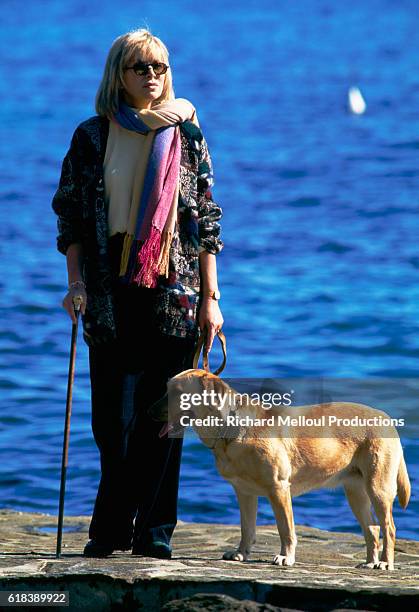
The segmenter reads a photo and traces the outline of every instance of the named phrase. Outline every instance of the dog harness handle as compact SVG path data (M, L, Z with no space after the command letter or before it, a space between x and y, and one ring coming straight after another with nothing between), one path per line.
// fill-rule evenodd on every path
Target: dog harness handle
M226 339L224 334L220 329L217 334L221 344L223 353L223 360L221 365L214 373L214 375L219 375L224 369L226 365L227 356L226 343ZM199 359L202 348L207 335L205 330L205 332L201 333L198 340L196 350L193 361L193 367L195 370L198 366ZM203 367L205 371L210 372L209 366L208 353L204 347L203 356Z

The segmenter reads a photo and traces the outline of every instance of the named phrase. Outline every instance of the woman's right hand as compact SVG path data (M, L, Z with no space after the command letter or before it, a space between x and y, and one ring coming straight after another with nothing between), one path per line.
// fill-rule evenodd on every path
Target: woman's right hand
M87 296L85 288L84 282L80 281L81 282L76 282L70 286L68 291L62 302L62 306L68 313L73 323L76 323L76 319L75 308L74 304L75 298L79 298L81 300L80 305L80 310L83 315L85 314L86 305L87 301Z

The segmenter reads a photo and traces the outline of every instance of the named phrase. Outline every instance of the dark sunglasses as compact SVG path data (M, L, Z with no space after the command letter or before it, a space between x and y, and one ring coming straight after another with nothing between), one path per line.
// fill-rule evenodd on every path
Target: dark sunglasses
M165 64L160 62L150 63L137 62L132 66L126 67L125 70L129 70L132 69L136 75L140 76L144 76L149 72L149 68L152 68L156 76L160 76L166 73L169 66Z

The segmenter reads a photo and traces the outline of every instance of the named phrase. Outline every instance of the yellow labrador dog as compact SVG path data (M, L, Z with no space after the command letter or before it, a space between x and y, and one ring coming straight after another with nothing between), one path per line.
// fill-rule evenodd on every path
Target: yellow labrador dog
M392 504L397 493L401 507L406 508L410 497L410 483L400 441L396 429L378 424L349 427L336 424L328 425L329 415L370 420L374 417L389 418L385 413L364 405L346 402L335 402L299 407L281 407L267 411L259 405L235 405L234 391L217 376L200 369L190 369L179 374L168 381L168 395L151 407L150 412L155 419L167 421L168 397L170 402L169 421L192 425L204 444L213 450L218 472L233 485L239 502L241 519L241 539L237 550L226 552L222 558L234 561L248 560L255 538L258 495L267 497L273 509L281 542L281 551L272 559L275 565L292 566L295 562L296 539L291 498L317 488L343 486L350 506L362 528L366 543L367 561L358 567L394 570L395 527L392 514ZM279 423L233 427L233 435L225 436L226 429L216 419L221 417L224 424L232 414L251 418L252 424L279 414L284 418ZM282 423L287 415L318 419L324 418L326 423L320 437L313 437L313 430ZM199 400L204 391L229 398L223 405L215 406ZM186 414L180 407L182 398L194 395L198 398ZM383 533L383 550L379 561L379 544L380 526ZM375 512L378 522L373 515L371 505Z

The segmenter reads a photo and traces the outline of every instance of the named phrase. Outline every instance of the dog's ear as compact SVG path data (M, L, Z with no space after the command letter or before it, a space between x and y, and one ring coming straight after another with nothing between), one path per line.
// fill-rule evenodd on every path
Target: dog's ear
M213 392L217 398L227 396L227 401L222 405L229 405L233 402L234 404L234 399L232 395L232 390L227 383L226 384L223 380L211 373L205 373L201 379L202 388L210 393Z
M167 391L162 397L152 404L147 408L147 415L155 421L162 421L167 422L168 418L168 393Z

